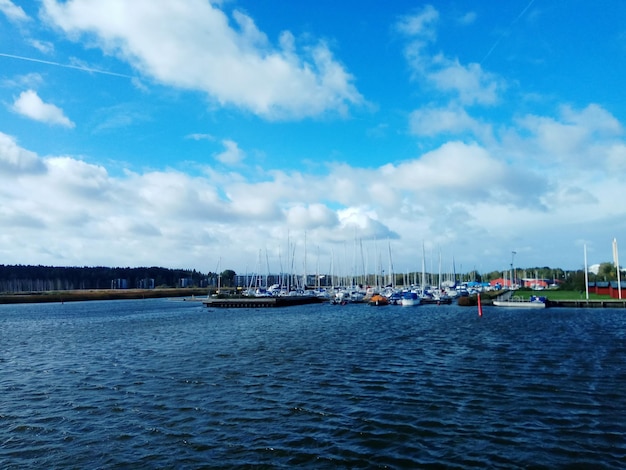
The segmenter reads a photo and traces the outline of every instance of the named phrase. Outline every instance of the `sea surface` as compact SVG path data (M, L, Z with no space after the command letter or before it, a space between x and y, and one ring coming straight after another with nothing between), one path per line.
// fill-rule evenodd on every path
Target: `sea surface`
M547 468L621 469L626 467L626 310L588 309L509 310L485 307L480 318L475 308L454 306L387 307L318 305L262 309L208 309L199 302L159 299L0 306L0 469L219 468Z

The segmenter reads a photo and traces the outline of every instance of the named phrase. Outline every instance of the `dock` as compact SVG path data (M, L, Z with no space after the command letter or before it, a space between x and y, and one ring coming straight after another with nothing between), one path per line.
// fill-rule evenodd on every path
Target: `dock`
M210 298L203 300L203 304L207 307L214 308L265 308L282 307L312 304L323 303L324 299L314 296L279 296L275 297L247 297L235 298L231 297L223 298Z
M626 308L626 300L613 299L609 300L588 300L584 299L576 300L552 300L548 299L546 306L551 308L558 307L581 308Z
M452 302L452 298L448 297L448 298L441 299L427 298L423 298L419 301L423 305L436 305L451 304Z

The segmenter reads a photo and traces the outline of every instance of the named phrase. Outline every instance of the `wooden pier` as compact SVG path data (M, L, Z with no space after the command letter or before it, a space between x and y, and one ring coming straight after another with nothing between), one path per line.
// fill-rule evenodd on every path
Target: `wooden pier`
M262 308L283 307L310 304L323 303L324 299L314 296L280 296L276 297L247 297L235 298L231 297L225 298L210 298L202 301L206 307L215 308Z
M558 307L581 308L626 308L626 300L613 299L607 300L588 300L584 299L576 300L549 300L548 298L546 307Z

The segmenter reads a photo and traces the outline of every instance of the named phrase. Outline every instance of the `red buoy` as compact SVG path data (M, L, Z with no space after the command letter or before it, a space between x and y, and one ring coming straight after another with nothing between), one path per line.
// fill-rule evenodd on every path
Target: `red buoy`
M478 292L477 297L478 313L479 317L482 317L482 307L480 293L479 294Z

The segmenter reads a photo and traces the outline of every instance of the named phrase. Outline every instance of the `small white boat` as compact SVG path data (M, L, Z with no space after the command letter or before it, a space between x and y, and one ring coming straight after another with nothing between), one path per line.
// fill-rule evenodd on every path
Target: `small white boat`
M547 299L544 297L532 296L527 300L522 299L519 297L515 296L510 299L506 300L494 300L493 305L497 307L522 308L546 308Z
M402 294L401 302L401 306L406 307L413 306L417 306L421 304L421 298L414 292L406 292Z
M363 302L365 297L365 293L361 291L353 289L342 289L335 290L334 302L342 304L347 303L358 303Z

